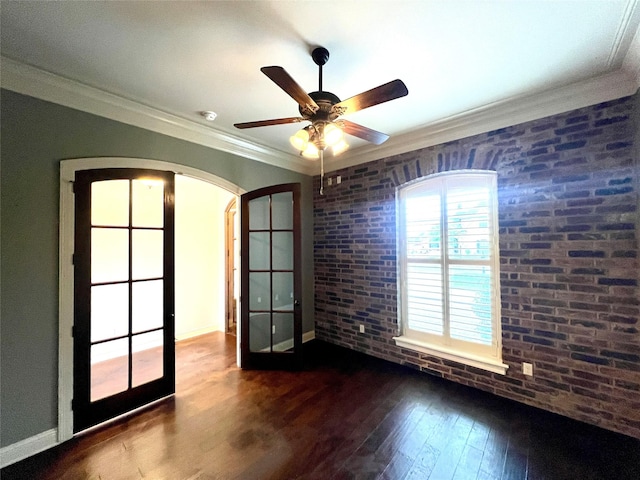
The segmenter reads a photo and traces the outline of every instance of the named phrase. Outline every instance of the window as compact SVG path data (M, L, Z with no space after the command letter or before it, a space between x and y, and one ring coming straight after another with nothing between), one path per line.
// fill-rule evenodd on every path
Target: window
M434 175L414 181L399 188L397 193L399 289L399 308L401 336L395 338L396 344L403 347L503 374L508 367L501 362L501 344L499 298L497 230L497 189L495 172L467 170Z

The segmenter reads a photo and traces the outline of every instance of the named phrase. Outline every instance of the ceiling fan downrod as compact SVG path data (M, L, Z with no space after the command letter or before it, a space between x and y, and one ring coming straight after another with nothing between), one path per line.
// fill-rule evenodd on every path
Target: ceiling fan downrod
M319 90L317 91L323 92L323 72L322 67L328 62L329 56L329 52L326 48L322 47L316 47L312 52L312 58L314 62L319 66Z

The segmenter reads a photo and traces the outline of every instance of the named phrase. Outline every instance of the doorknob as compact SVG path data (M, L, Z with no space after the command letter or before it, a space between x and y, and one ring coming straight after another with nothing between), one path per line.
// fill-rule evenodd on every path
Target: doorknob
M294 302L294 306L300 306L300 304L299 300L295 300Z

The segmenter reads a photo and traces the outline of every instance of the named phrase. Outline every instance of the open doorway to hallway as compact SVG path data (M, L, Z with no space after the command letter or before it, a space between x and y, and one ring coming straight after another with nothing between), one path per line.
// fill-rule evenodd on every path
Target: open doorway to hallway
M194 386L184 380L194 377L188 373L209 365L213 368L228 368L235 363L237 354L235 337L237 286L238 244L235 240L236 224L238 217L235 213L236 195L205 181L182 175L176 175L175 212L176 223L175 244L176 295L175 312L176 344L176 396L185 395ZM215 365L211 364L210 355L216 356Z
M207 182L182 175L176 175L175 213L176 219L176 303L175 308L176 344L176 394L180 395L193 386L182 382L187 372L195 368L202 368L202 359L222 349L226 353L218 359L223 363L236 363L236 337L224 339L230 334L235 335L236 316L235 301L237 294L236 270L238 250L235 234L237 217L235 213L236 195ZM231 324L234 331L229 331Z
M216 331L227 332L229 323L229 297L236 298L233 279L234 271L228 272L230 255L232 262L238 253L233 251L235 242L229 243L228 233L229 205L235 203L235 195L207 182L181 175L176 175L175 210L176 225L175 244L176 297L175 312L176 340L179 341Z

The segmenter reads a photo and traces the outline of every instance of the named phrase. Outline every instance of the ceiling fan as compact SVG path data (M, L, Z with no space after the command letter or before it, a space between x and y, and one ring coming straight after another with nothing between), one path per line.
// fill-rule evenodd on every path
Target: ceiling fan
M299 104L300 116L233 124L239 129L243 129L307 121L311 123L290 138L291 143L305 157L323 159L323 152L328 147L332 147L334 156L349 147L342 137L343 132L379 145L388 139L388 135L338 117L408 95L408 91L404 83L398 79L374 88L342 101L335 94L323 90L322 78L322 68L330 58L327 48L319 47L312 50L312 59L319 67L319 86L318 91L306 93L281 66L269 66L261 68L262 72L281 88Z

